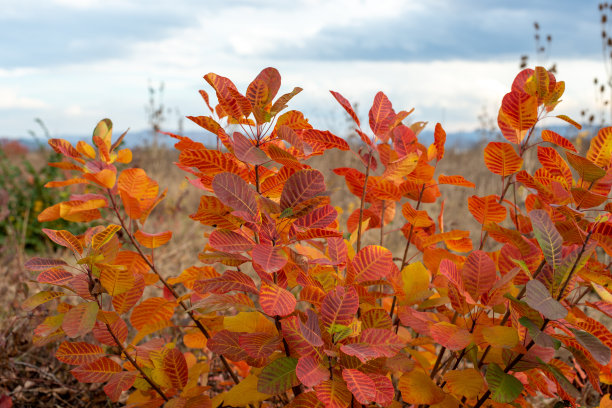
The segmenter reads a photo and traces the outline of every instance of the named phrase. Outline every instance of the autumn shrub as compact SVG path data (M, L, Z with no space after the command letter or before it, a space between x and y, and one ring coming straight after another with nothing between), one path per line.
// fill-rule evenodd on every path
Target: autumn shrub
M569 140L552 131L533 132L538 122L553 115L565 86L542 67L521 71L502 101L497 122L506 141L490 142L484 150L484 164L499 180L497 191L467 199L465 214L428 213L428 207L443 200L440 185L470 189L476 186L461 175L436 175L436 165L445 158L445 130L437 123L434 143L426 148L418 140L425 123L404 124L412 111L395 111L383 92L376 94L364 128L348 101L337 92L330 92L352 119L363 144L356 151L332 132L314 129L299 110L283 111L300 87L275 99L281 85L278 71L266 67L241 95L230 79L211 73L204 77L217 94L214 108L206 91L200 91L211 115L188 118L219 138L215 148L173 133L180 156L176 165L186 172L194 189L202 190L201 201L189 218L208 227L197 264L182 271L160 270L154 258L172 238L172 231L150 231L146 220L165 194L143 169L130 167L131 151L117 148L123 136L113 141L111 120L105 119L96 126L91 143L50 140L51 147L66 158L59 167L74 170L76 177L52 183L56 187L85 183L90 191L46 208L37 218L46 223L60 218L75 222L107 221L76 236L64 230L43 230L54 242L71 250L75 256L65 259L31 258L26 265L40 283L57 287L37 293L23 304L27 310L53 300L57 310L35 329L35 343L62 340L56 355L80 382L103 383L109 399L133 406L201 407L274 406L307 407L414 406L431 407L531 406L530 397L538 394L557 399L561 405L580 405L589 391L603 394L610 383L612 334L601 319L612 317L612 277L606 260L612 254L611 191L612 128L601 129L582 158ZM335 148L360 158L361 168L336 167L360 205L339 226L338 209L330 202L323 173L305 164L305 160ZM482 226L479 236L445 227L445 217L473 217ZM532 174L523 169L525 153L536 149L539 166ZM380 245L364 245L364 231L380 229ZM399 213L404 223L400 230L384 229ZM384 243L402 241L403 250L393 254ZM561 120L580 127L565 115L556 115Z

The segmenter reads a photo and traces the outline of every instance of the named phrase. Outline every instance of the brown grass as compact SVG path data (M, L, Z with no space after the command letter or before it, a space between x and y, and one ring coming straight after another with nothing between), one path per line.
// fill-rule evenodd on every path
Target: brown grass
M0 279L5 283L0 289L0 395L10 395L15 406L23 407L36 406L72 406L76 407L95 406L113 406L105 397L99 384L80 384L68 373L69 367L58 362L53 356L57 345L53 343L37 348L31 344L32 329L43 320L49 311L43 306L30 313L24 312L19 306L22 301L40 288L30 281L35 277L23 268L21 259L26 259L34 255L19 253L20 248L8 248L0 262ZM152 178L158 181L161 189L168 188L167 198L154 212L143 228L148 232L173 231L173 238L169 244L155 252L155 262L166 277L175 276L189 266L199 264L197 257L205 242L203 235L207 229L187 217L197 209L201 192L189 184L184 173L171 163L178 159L178 153L171 149L135 149L133 167L143 167ZM467 198L472 195L500 194L501 186L498 178L490 173L483 164L482 145L465 151L448 151L437 169L437 174L461 175L478 185L476 189L451 186L440 186L445 202L444 214L445 230L460 229L471 231L477 248L481 229L467 210ZM345 228L345 221L350 212L359 206L358 199L348 192L343 178L332 173L332 169L339 166L361 168L361 163L351 153L331 150L321 157L312 158L308 163L325 174L328 189L331 193L332 205L343 208L341 228ZM406 241L399 229L403 224L401 210L398 206L393 224L385 227L385 245L394 252L395 256L401 256ZM380 229L365 232L363 244L378 244L380 239ZM440 206L439 202L422 206L434 217L440 212ZM53 256L59 254L35 254Z

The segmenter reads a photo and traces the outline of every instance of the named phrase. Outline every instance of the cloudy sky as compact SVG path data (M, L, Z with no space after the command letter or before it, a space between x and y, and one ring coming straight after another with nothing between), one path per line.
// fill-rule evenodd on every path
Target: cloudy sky
M174 110L164 124L169 131L177 128L178 116L206 114L198 89L208 89L202 77L210 71L231 78L242 92L263 67L275 66L283 77L282 91L298 86L305 89L292 103L292 108L303 110L315 127L337 130L343 126L344 114L328 92L332 88L359 105L359 114L364 117L377 90L387 93L397 110L415 108L414 119L442 123L449 131L470 131L478 126L478 115L485 111L493 118L518 69L519 55L530 54L530 64L558 65L558 80L566 80L566 93L559 111L578 118L581 108L597 109L592 78L605 76L601 52L599 15L596 0L418 0L176 0L172 1L140 0L0 0L0 137L24 137L29 129L36 129L33 118L42 118L53 135L89 134L100 118L111 117L117 129L145 129L148 84L165 82L164 104ZM543 35L551 34L553 39L548 58L536 57L533 22L538 20ZM185 130L198 129L186 121Z

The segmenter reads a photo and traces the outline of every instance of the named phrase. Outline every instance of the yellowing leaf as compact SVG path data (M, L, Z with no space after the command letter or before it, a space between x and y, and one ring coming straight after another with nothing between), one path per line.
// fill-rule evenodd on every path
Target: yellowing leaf
M457 397L462 397L464 396L469 399L477 397L484 385L484 380L480 372L473 368L468 369L448 371L443 377L447 384L449 391Z
M398 388L401 392L403 401L412 404L426 404L430 405L440 402L444 399L444 393L430 378L426 373L417 369L403 374L399 381Z
M482 329L482 333L484 340L494 347L509 348L515 347L519 339L517 330L513 327L501 326L494 326L492 327L485 327Z
M244 407L250 404L254 404L269 398L273 395L271 395L262 393L257 390L258 378L256 375L249 375L238 384L232 387L230 391L219 394L212 399L212 406L215 407L223 405L228 406Z
M406 266L405 266L401 272L403 284L403 288L405 295L400 301L400 305L411 305L428 297L429 293L428 289L430 281L430 275L428 271L421 262L415 262Z
M223 328L232 332L243 332L252 333L259 332L273 334L277 333L274 323L259 312L241 312L234 316L225 316L223 323Z

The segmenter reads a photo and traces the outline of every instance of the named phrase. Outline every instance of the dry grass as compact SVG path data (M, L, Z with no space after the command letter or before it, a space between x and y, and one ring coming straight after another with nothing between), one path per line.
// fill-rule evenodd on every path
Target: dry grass
M4 255L0 262L0 278L5 283L0 289L0 396L8 394L13 398L14 406L26 407L43 406L114 406L106 400L99 384L79 384L68 372L68 367L53 358L56 344L51 344L38 348L31 345L31 334L34 327L44 319L48 310L41 306L31 313L26 313L18 306L33 291L38 290L37 285L28 282L34 277L22 267L23 260L35 254L21 254L19 248L5 248ZM169 244L155 253L155 261L164 276L176 276L185 268L198 263L197 255L202 249L205 242L202 236L207 229L187 217L197 209L201 192L187 182L184 173L171 163L178 159L177 151L164 149L134 149L134 166L144 168L152 178L158 181L161 189L168 188L167 198L154 212L143 229L148 232L173 231L173 238ZM459 229L471 231L476 241L480 234L480 226L473 220L467 208L467 198L472 195L500 194L500 180L489 172L483 164L482 145L472 149L463 151L448 151L437 169L437 174L461 175L478 185L476 189L451 186L440 186L445 202L444 215L445 229ZM361 163L351 153L331 150L321 157L314 158L308 163L325 174L333 205L343 208L342 223L343 228L348 214L359 205L358 199L348 192L343 178L332 173L332 169L339 166L362 168ZM406 242L399 229L403 224L400 207L393 222L386 228L385 245L400 257ZM380 229L367 231L364 237L364 244L378 244L380 239ZM434 217L440 212L440 202L423 206Z

